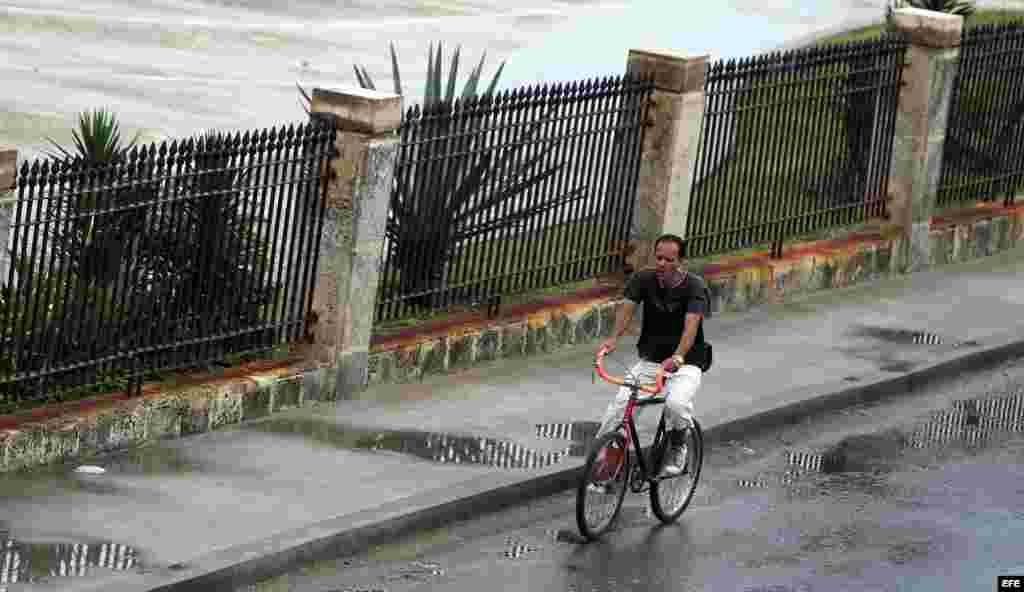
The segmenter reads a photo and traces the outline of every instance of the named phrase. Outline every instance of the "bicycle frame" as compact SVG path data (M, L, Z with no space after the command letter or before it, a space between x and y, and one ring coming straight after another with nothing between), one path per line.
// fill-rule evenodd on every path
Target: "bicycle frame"
M637 462L644 480L651 481L656 474L654 466L649 468L639 440L638 430L636 428L634 416L636 408L651 405L661 405L665 403L664 397L650 398L640 400L636 392L637 386L630 386L633 390L624 412L623 419L620 425L624 430L627 441L631 442L636 454ZM652 450L656 450L656 446L660 444L663 417L652 443ZM656 463L658 459L651 459Z
M653 474L649 472L646 460L643 455L634 418L636 408L649 405L665 404L664 387L664 372L659 369L654 388L642 386L636 382L629 382L609 376L602 367L602 363L606 350L600 349L594 367L598 373L605 381L627 387L631 392L620 426L624 429L627 442L631 442L636 452L637 460L645 480L652 480ZM641 390L652 395L641 399L637 394ZM660 444L658 433L652 446ZM663 426L659 423L659 434Z

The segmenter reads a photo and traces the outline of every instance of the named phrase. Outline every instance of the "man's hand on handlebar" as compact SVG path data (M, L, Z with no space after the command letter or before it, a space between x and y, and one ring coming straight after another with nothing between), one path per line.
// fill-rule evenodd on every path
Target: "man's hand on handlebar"
M603 349L610 353L615 351L617 347L617 338L613 337L602 342L599 349Z

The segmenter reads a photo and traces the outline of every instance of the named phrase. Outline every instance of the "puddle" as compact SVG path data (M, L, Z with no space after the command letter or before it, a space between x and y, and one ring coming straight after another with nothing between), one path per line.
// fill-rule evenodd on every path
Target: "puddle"
M928 346L949 345L954 348L971 347L978 347L980 343L973 340L957 340L934 333L923 331L916 331L901 329L894 329L881 327L861 326L851 333L856 336L865 337L901 345L921 345Z
M208 471L210 467L199 461L189 458L184 450L155 444L93 456L86 460L79 460L8 472L0 475L0 499L33 497L52 494L55 488L70 492L110 495L118 492L118 486L114 478L120 476L184 475L200 471ZM95 467L88 470L79 470L83 467Z
M569 450L569 455L573 457L584 457L588 451L587 448L594 439L600 427L600 422L584 421L580 422L549 423L536 425L536 436L540 438L569 440L574 441Z
M184 450L156 444L114 452L90 460L88 464L104 468L104 474L88 475L99 479L104 475L147 476L162 474L173 474L182 475L202 471L207 468L197 460L189 458Z
M886 372L901 373L909 372L918 365L916 363L905 361L895 361L886 363L879 366L879 369Z
M1024 431L1024 391L1006 396L963 400L955 402L952 408L934 413L928 420L917 425L909 435L908 447L918 449L934 446L944 446L958 442L971 446L982 446L989 440L999 435Z
M503 558L513 560L522 558L545 549L544 544L532 544L516 537L507 537L505 541L505 548L502 553ZM546 529L543 540L554 543L575 543L577 544L587 542L576 531L568 529Z
M82 543L40 543L17 541L6 532L0 532L0 584L35 583L53 578L89 576L94 570L125 571L140 565L137 551L129 546L108 542Z
M724 480L713 487L721 491L756 491L782 487L789 498L800 499L827 496L841 496L852 493L867 494L877 498L911 497L912 491L887 482L891 472L929 466L952 454L979 452L990 446L998 446L1001 441L1014 433L1024 432L1024 391L1006 395L982 397L957 401L949 408L928 415L906 427L846 437L827 449L814 451L789 448L780 454L778 467L737 479Z
M412 430L363 430L305 418L274 418L252 425L247 428L285 435L300 435L339 448L372 452L385 451L405 454L436 463L473 465L509 469L541 469L557 464L572 454L573 450L569 448L557 451L538 451L508 440Z
M420 561L414 561L408 565L398 569L396 573L388 576L387 580L405 580L426 581L430 579L444 575L445 571L439 563Z
M506 547L503 552L503 557L506 559L519 559L524 557L527 555L540 551L544 548L539 545L533 545L510 539L506 541Z

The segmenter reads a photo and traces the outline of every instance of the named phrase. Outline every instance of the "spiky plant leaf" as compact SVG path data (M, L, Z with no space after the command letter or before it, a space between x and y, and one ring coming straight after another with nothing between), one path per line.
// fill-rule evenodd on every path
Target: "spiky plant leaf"
M449 103L453 102L457 75L459 55L461 46L458 46L453 54L449 74L448 86L445 101Z
M492 96L497 85L499 78L502 73L504 66L505 68L506 61L503 61L499 66L489 85L487 90L484 95L489 97Z
M90 165L97 165L111 163L120 159L133 148L140 137L138 132L127 146L121 146L121 131L115 115L110 111L103 109L82 112L79 117L79 130L73 130L73 138L75 145L75 152L70 151L48 137L48 140L59 152L47 154L54 160L63 160L68 159L82 161Z
M483 64L486 57L486 51L485 51L476 67L471 72L464 87L463 93L463 97L467 98L471 96L475 96L477 93L477 88L482 70Z
M439 42L436 49L435 62L433 70L433 78L427 82L430 85L432 98L434 103L439 102L442 96L441 74L442 70L442 43Z
M431 42L428 47L426 84L424 86L424 98L422 104L425 110L432 104L431 97L431 92L432 88L431 81L434 77L433 58L433 42Z
M302 106L307 115L310 116L311 114L312 101L310 96L306 92L300 85L296 84L296 86L301 94L305 102Z
M400 75L396 52L393 41L389 44L392 61L393 80L395 93L400 96L403 95Z
M365 88L372 90L376 90L375 84L374 84L368 71L365 67L361 67L362 73L362 77L366 84Z

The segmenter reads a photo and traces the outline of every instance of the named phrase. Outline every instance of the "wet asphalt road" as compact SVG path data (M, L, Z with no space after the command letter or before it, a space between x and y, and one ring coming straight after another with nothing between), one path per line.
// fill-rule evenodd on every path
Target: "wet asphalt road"
M753 592L994 590L996 575L1024 572L1024 363L1018 360L988 372L962 378L916 395L843 410L756 435L746 440L709 446L700 489L678 525L662 527L648 511L646 495L628 495L616 529L599 542L583 545L575 531L574 497L571 492L446 528L424 532L357 556L308 565L285 576L238 589L242 592L342 592L427 590L652 591L712 590Z

